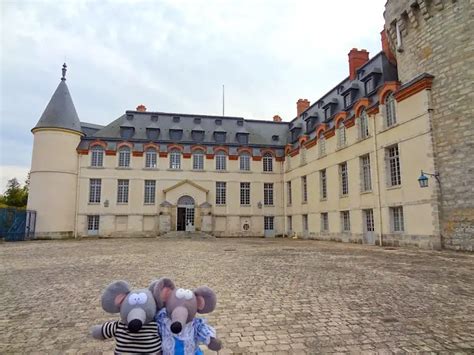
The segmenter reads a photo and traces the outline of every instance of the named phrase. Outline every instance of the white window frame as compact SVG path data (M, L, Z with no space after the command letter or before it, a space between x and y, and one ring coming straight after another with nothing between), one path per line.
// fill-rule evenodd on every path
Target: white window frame
M301 177L301 181L302 197L302 204L307 203L308 199L308 196L307 191L308 193L307 186L307 177L306 175Z
M287 216L287 232L289 233L293 231L293 223L292 216Z
M148 148L145 152L145 167L148 168L157 168L157 153L156 149L152 148Z
M94 179L89 179L89 203L91 204L100 203L101 201L101 179L100 179L92 178Z
M321 133L319 138L318 140L318 144L319 148L318 149L319 157L322 157L326 155L326 141L324 136L325 135Z
M264 183L264 205L267 206L273 206L274 204L274 184L272 183Z
M385 99L385 125L387 128L391 127L397 123L396 111L395 102L396 102L392 91L388 93Z
M367 192L372 191L371 170L370 154L367 154L360 157L361 181L361 192Z
M195 150L192 155L193 157L193 170L204 170L204 152L201 150Z
M250 201L251 203L250 196L250 182L241 182L240 185L240 204L243 206L250 206Z
M348 170L348 166L347 162L344 162L339 164L339 170L340 190L340 195L343 196L347 196L349 193L349 181Z
M226 203L226 182L223 182L219 181L217 182L216 183L216 205L225 205Z
M273 155L269 153L265 153L263 157L263 171L266 172L273 172Z
M96 145L91 148L91 161L90 163L92 167L103 167L104 149L102 146Z
M177 149L172 149L169 155L169 168L173 170L180 170L181 168L181 151Z
M218 171L225 171L226 169L227 156L225 152L221 150L220 150L216 152L215 157L215 169Z
M308 223L308 216L307 214L303 214L302 217L302 228L303 232L308 232L309 228Z
M359 119L359 139L365 139L369 137L369 136L368 115L365 109L363 109L360 114Z
M120 204L128 204L129 196L129 180L127 179L118 179L117 184L117 203Z
M250 153L244 152L240 154L239 160L240 170L243 171L250 171L251 159Z
M144 183L144 204L155 204L156 196L156 180L145 180Z
M388 186L391 187L400 186L402 182L401 177L400 154L398 144L396 144L386 148L387 173L388 174L387 179Z
M320 172L319 177L320 175L320 200L327 200L327 173L326 169L321 169Z
M98 234L100 226L100 216L98 215L88 215L87 218L87 227L88 235L94 235Z
M405 231L404 220L403 206L396 206L394 207L390 207L390 211L391 231L394 233L401 233Z
M264 216L264 230L267 231L273 231L274 229L274 216Z
M363 219L364 217L363 223L365 232L374 232L375 230L374 216L373 209L363 209Z
M131 150L129 147L125 146L119 148L118 165L120 167L130 167L130 162Z
M342 211L340 212L341 224L341 232L349 232L351 231L350 220L350 211L346 210L348 211Z
M329 230L329 225L328 212L324 212L320 213L320 231L323 232L328 232Z
M290 206L292 205L292 183L291 181L287 181L287 205Z
M346 130L345 126L343 122L341 122L340 121L339 126L337 129L337 148L341 148L345 147L347 143L346 140Z

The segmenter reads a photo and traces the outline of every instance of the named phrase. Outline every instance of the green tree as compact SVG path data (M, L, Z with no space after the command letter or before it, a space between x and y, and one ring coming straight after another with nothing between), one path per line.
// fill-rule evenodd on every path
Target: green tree
M22 187L16 178L13 178L8 181L6 190L2 198L1 202L9 206L16 207L25 207L27 203L28 193L28 187Z

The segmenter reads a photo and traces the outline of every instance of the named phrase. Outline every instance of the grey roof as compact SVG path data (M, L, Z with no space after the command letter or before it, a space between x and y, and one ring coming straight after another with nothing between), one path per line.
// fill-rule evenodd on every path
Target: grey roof
M96 132L104 127L104 126L101 125L84 122L81 122L81 129L83 133L84 133L86 137L91 136Z
M60 128L67 129L82 133L81 124L71 97L70 93L66 84L65 79L62 79L38 122L33 129L40 128Z

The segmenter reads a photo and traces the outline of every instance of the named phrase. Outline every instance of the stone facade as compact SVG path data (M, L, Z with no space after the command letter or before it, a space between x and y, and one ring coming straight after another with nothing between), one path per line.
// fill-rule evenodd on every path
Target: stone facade
M474 251L474 91L472 86L474 82L474 9L473 2L469 0L448 1L444 0L429 1L423 0L389 0L386 5L385 24L393 52L396 56L399 78L403 85L421 73L426 72L434 76L431 92L431 108L435 162L435 168L440 178L440 196L439 211L441 222L441 231L444 248Z

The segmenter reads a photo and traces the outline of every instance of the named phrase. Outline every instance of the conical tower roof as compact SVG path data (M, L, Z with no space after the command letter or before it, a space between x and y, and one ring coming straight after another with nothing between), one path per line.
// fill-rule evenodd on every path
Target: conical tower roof
M74 131L82 133L80 121L73 103L71 95L67 86L65 77L66 71L66 64L64 64L62 69L63 75L59 84L37 124L32 130L33 132L37 129L42 128L60 128Z

